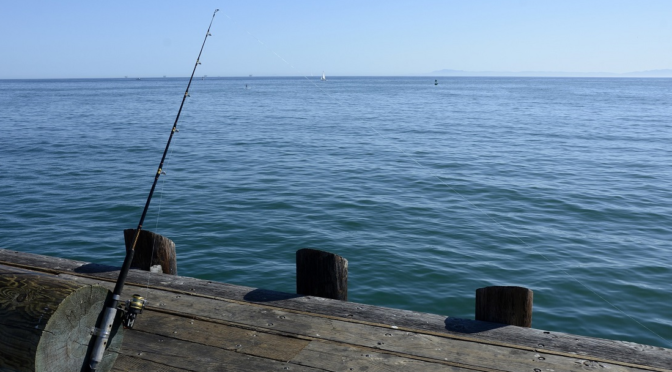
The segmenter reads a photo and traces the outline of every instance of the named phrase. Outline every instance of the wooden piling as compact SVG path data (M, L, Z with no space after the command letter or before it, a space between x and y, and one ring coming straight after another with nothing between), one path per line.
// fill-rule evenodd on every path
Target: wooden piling
M531 327L532 319L533 297L533 292L527 288L514 286L493 286L482 288L476 290L476 320L526 327Z
M297 294L315 296L347 301L347 275L348 261L342 257L335 254L314 249L305 248L297 251L296 254Z
M0 371L88 371L87 350L92 347L91 331L96 325L110 291L98 285L87 285L49 275L37 273L13 267L0 265ZM118 315L111 333L103 359L99 365L98 372L110 371L121 347L123 332Z
M159 264L163 273L177 275L176 251L174 242L167 238L147 230L141 230L135 249L134 258L130 267L148 271ZM130 249L137 230L135 229L125 229L124 234L126 249Z

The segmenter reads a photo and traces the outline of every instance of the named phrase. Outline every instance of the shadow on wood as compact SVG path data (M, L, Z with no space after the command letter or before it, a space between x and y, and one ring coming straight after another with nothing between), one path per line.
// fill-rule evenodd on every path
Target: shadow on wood
M347 301L347 279L348 261L340 256L331 253L313 249L306 248L296 251L297 289L297 294L314 296Z
M175 244L171 240L160 235L147 230L141 230L140 235L136 244L135 251L131 267L147 271L153 266L160 265L163 273L177 275L176 253ZM130 249L137 230L135 229L125 229L124 234L126 249Z
M283 301L299 297L302 297L298 294L294 294L269 290L261 289L254 289L245 294L243 298L245 301L262 303L264 302Z
M483 288L476 289L476 320L526 327L531 327L532 320L533 292L527 288L512 286L492 286Z
M72 271L76 273L89 274L109 272L113 272L121 269L117 266L113 266L101 264L89 263L82 265Z

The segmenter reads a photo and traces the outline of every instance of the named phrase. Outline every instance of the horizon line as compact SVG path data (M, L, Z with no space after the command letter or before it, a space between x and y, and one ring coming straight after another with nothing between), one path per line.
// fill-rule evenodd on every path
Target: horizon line
M505 72L475 72L455 70L451 70L454 74L447 72L442 73L438 71L431 73L408 75L329 75L333 78L351 78L355 77L364 78L407 78L411 77L424 78L438 77L449 78L472 78L476 77L493 78L497 77L506 78L616 78L620 79L627 78L672 78L672 70L670 70L669 75L650 75L634 73L566 73L559 72L554 74L550 72L546 74L535 72L513 72L509 73ZM0 80L83 80L106 79L131 80L152 79L189 79L189 76L140 76L128 77L62 77L0 78ZM206 76L205 80L212 79L221 79L234 78L238 79L247 78L306 78L313 77L320 80L320 76L293 75L253 75L249 76L237 75L220 76Z

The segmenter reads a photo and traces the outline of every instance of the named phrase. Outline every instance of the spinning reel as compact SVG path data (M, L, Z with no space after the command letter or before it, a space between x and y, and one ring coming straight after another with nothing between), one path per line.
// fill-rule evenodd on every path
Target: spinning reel
M146 302L147 302L144 298L137 294L135 294L131 300L127 300L123 316L122 317L122 321L124 328L131 329L133 328L137 315L142 313L145 307Z

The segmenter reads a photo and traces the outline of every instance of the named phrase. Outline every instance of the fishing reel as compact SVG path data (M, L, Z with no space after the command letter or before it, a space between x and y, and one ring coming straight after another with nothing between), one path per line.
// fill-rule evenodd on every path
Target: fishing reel
M124 328L131 329L133 328L137 315L142 313L145 307L146 302L147 302L144 298L137 294L134 294L131 300L127 300L126 304L122 318L122 321Z

